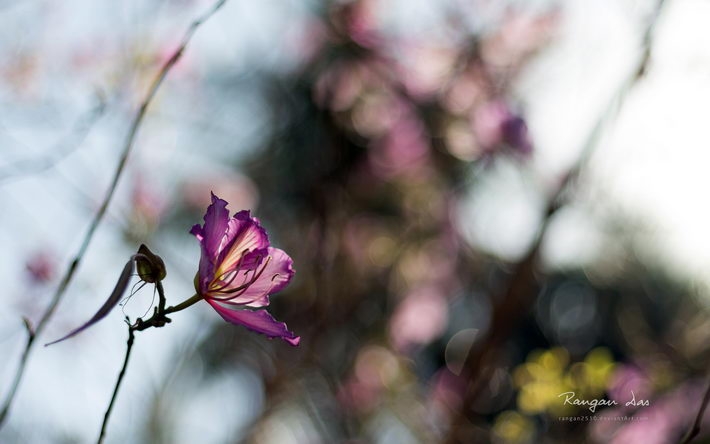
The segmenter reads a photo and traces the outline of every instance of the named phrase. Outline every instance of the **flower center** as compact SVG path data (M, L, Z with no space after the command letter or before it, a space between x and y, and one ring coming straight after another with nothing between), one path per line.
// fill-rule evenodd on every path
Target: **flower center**
M248 269L241 273L241 266L244 255L243 253L238 263L234 268L226 271L214 279L209 287L209 298L224 301L235 298L245 293L251 285L253 285L262 275L272 259L272 256L267 256L263 262L263 264L252 269ZM232 286L240 275L242 276L242 283L236 286ZM256 263L261 262L262 258L258 257ZM277 274L271 278L272 281L279 275ZM251 271L251 278L249 276Z

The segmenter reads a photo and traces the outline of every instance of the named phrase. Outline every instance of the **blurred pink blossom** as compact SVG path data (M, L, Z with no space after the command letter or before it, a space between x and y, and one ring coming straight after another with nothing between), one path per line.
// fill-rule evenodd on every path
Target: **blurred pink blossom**
M648 399L652 394L651 380L645 372L640 368L634 365L625 364L616 368L610 382L610 386L608 390L611 399L626 399L632 391L638 398Z
M463 392L465 388L465 383L461 378L454 374L445 367L443 367L434 374L430 379L429 402L434 409L454 411L458 410L463 398Z
M422 122L415 116L405 113L382 138L373 142L369 152L370 164L374 172L382 178L387 180L403 174L415 174L427 165L430 157L428 140L428 136Z
M396 357L386 348L376 345L369 345L364 347L359 351L355 361L353 374L341 385L337 396L342 405L347 409L362 413L366 413L378 405L385 390L392 386L399 376L400 370L400 365Z
M290 54L295 54L299 66L304 67L314 62L330 38L328 34L328 29L323 22L314 18L307 18L293 24L293 27L285 32L290 35L284 40Z
M480 144L483 149L490 152L495 150L505 144L516 152L523 154L529 154L532 150L532 144L529 138L527 126L523 119L512 111L503 101L497 100L482 105L474 110L473 115L473 124L474 130Z
M642 407L624 406L627 401L621 402L618 408L606 409L601 412L601 416L613 418L633 415L637 419L624 421L616 420L603 420L595 421L590 427L590 434L595 442L617 444L663 444L677 442L689 429L699 408L706 384L696 381L685 384L667 394L650 399L649 407ZM701 434L707 433L707 428L710 423L710 411L707 411L702 421ZM621 399L631 400L631 394L626 392ZM634 393L636 400L649 398L644 398Z
M427 344L442 334L448 322L448 307L446 299L437 288L431 287L427 288L418 288L408 295L404 299L397 307L390 321L389 331L390 339L395 349L399 351L406 351L413 346Z
M510 10L506 16L503 23L495 33L483 40L481 47L482 56L486 63L496 67L515 68L525 61L525 58L541 47L550 37L558 21L558 14L556 10L542 14L535 15Z
M487 95L487 77L481 64L474 64L464 72L459 75L450 83L442 98L443 106L450 112L457 115L463 115L467 113Z
M413 96L419 99L425 99L433 96L445 85L454 68L459 53L458 49L444 42L432 42L427 40L423 42L419 41L409 42L401 45L402 59L395 65L407 91Z
M351 109L367 89L381 89L384 85L382 81L373 70L379 61L375 59L367 60L334 62L329 69L323 71L315 82L314 93L314 100L322 107L331 109L335 111L343 111Z
M46 250L39 250L32 253L28 258L25 264L25 269L32 282L39 284L45 284L53 280L56 274L56 259L54 255Z
M380 34L379 25L375 10L377 0L355 0L345 5L338 11L342 16L346 32L353 41L362 46L371 48L375 47L383 40Z
M138 175L133 182L133 188L131 192L131 202L132 222L138 225L141 231L152 231L158 226L164 214L167 204L162 195L155 191L155 187L148 184L142 176Z
M249 177L233 172L226 172L224 173L214 172L208 177L204 177L200 179L192 179L184 183L182 191L182 198L185 204L192 209L201 210L211 203L210 196L211 192L223 197L235 207L240 208L255 208L258 204L258 189Z

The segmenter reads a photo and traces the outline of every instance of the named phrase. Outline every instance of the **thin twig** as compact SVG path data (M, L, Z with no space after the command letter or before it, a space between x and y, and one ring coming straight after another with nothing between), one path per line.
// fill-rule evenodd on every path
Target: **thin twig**
M124 377L134 342L134 329L129 325L128 330L129 334L124 362L118 376L110 402L105 413L97 443L100 444L103 442L109 418L113 408L120 386Z
M164 292L164 289L160 280L157 280L155 284L159 297L158 309L161 313L165 311L166 299Z
M194 295L179 305L165 309L165 297L161 281L157 280L156 287L160 296L160 301L152 317L145 321L139 318L132 325L127 317L126 320L128 327L129 336L127 342L127 347L123 365L119 373L110 402L105 413L97 443L101 444L104 438L108 422L119 390L126 371L135 336L135 331L142 331L152 327L159 328L170 322L170 319L166 317L167 314L177 312L190 306L202 299L202 296Z
M705 414L706 409L710 400L710 382L709 382L703 398L699 409L692 426L685 437L681 442L681 444L687 444L691 442L700 432L700 427Z
M180 58L196 30L225 4L227 0L219 0L205 13L190 24L178 48L162 66L139 107L129 129L123 148L121 156L110 185L102 203L95 215L83 240L78 252L67 269L49 305L35 328L34 335L29 337L25 348L22 353L16 373L9 392L0 411L0 429L3 425L8 415L9 410L22 379L35 338L40 334L53 315L76 271L92 239L95 232L104 216L124 169L133 146L135 137L149 105L166 76Z
M172 320L166 316L169 314L174 313L185 309L204 299L201 295L196 294L176 306L164 308L164 303L160 304L154 308L154 313L149 319L145 320L138 318L132 327L135 331L142 331L152 327L161 328ZM162 293L162 286L158 280L157 284L159 293Z

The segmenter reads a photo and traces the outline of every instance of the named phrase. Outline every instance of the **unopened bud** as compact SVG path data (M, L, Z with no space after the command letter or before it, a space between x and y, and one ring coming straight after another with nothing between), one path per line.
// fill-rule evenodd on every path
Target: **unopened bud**
M157 255L153 253L143 243L141 245L136 256L135 255L136 266L138 274L143 281L149 283L155 283L166 278L166 268L162 259Z

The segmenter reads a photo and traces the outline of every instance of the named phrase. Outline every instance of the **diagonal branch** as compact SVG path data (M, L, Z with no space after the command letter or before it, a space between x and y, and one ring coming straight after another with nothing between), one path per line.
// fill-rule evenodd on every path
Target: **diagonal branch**
M28 340L20 358L19 365L11 386L0 411L0 428L5 422L12 403L21 382L35 340L41 333L53 315L62 299L95 233L107 210L132 149L136 135L151 102L163 81L169 72L181 57L196 30L225 4L227 0L219 0L206 12L191 23L184 35L179 46L169 59L164 63L151 84L133 119L125 140L120 158L109 187L101 205L95 215L76 255L67 269L49 305L39 321L33 333L28 336Z
M516 330L517 326L526 315L535 302L538 286L536 275L537 263L542 243L551 219L566 202L570 188L574 185L597 146L606 124L618 114L620 106L630 91L643 76L647 70L651 52L653 33L666 1L659 0L654 14L648 23L643 36L643 53L630 77L621 83L605 109L599 117L587 138L579 156L547 201L547 208L533 244L526 255L515 266L506 289L498 300L502 301L494 308L487 336L472 346L466 358L460 375L466 385L461 406L455 414L448 433L443 442L453 444L460 441L459 430L467 421L467 413L483 387L489 373L493 368L499 350Z

